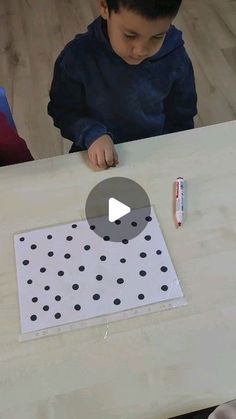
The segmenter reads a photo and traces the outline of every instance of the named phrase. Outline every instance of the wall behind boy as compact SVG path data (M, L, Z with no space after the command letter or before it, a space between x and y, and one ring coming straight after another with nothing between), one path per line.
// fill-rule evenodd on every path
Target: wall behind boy
M8 97L19 133L25 138L35 158L42 158L66 153L70 145L68 141L63 139L48 117L46 109L54 62L62 47L77 33L85 30L87 26L97 15L96 0L0 0L0 84L6 88ZM236 2L231 0L183 0L183 4L175 23L183 31L187 49L192 59L195 71L199 102L198 101L199 114L196 120L196 126L203 126L235 119L236 115L236 12Z

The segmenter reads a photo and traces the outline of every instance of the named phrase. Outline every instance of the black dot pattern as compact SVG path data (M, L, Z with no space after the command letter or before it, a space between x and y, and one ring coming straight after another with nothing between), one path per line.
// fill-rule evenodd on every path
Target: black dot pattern
M148 255L144 252L141 252L140 255L141 258L144 258Z
M146 271L142 270L139 272L140 277L141 276L142 277L146 276Z
M36 321L37 320L37 316L35 315L31 315L30 319L31 317L31 321Z
M109 229L100 237L101 241L99 245L96 240L91 239L92 235L87 229L87 239L84 235L84 229L80 229L80 223L68 224L67 230L63 230L59 237L53 228L39 236L18 236L18 244L21 254L20 260L22 276L22 282L29 306L32 310L28 314L28 322L35 322L37 326L31 325L32 329L41 325L41 321L49 321L53 327L57 318L59 326L67 318L66 313L68 304L71 315L74 311L74 318L80 318L82 307L85 315L89 305L97 308L99 315L101 309L109 304L113 304L113 310L127 309L149 304L155 294L162 299L170 299L172 292L169 264L165 248L163 250L155 232L155 219L145 213L141 218L135 217L127 222L127 230L122 233L121 241L116 250L110 253L110 243L105 243L114 239ZM128 228L133 231L140 226L145 217L147 223L153 222L139 238L137 242L128 239ZM117 235L123 227L124 219L115 221ZM96 224L90 226L90 230L96 230L100 227ZM40 249L44 257L41 261L40 253L35 249ZM107 286L109 290L109 294L102 292ZM39 254L39 260L35 269L35 261ZM129 274L131 266L133 274ZM126 248L122 245L130 245Z
M60 277L64 276L64 270L63 272L62 270L58 272L58 276Z
M122 278L118 278L117 281L118 284L123 284L124 283L124 279Z
M25 260L22 262L24 266L30 265L29 264L29 260Z

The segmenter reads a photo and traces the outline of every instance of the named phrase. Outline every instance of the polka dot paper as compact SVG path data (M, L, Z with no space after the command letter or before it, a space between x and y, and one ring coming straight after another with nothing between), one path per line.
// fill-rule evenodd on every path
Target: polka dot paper
M109 315L157 303L183 297L181 287L162 234L155 212L152 208L147 225L141 234L129 241L125 236L121 242L111 242L106 234L101 238L95 234L96 222L91 226L84 220L61 225L47 227L36 230L15 235L14 239L19 297L21 324L22 333L28 333L99 317L106 316L109 321ZM137 227L134 210L133 228ZM122 219L116 222L117 228L122 224Z

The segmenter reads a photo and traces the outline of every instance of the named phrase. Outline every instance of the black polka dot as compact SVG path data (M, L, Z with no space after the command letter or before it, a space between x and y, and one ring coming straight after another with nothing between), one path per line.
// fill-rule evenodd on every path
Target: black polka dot
M24 260L23 263L24 266L27 266L29 264L29 260Z
M29 283L29 285L33 283L33 282L30 278L27 282L28 285Z
M24 236L23 238L22 236L19 240L22 242L25 240Z
M121 304L121 300L117 298L117 299L114 300L114 304L116 305L120 305Z
M139 275L143 277L146 276L146 271L142 270L139 272Z
M126 259L125 258L121 258L120 261L122 263L126 263Z
M33 249L34 251L37 247L37 245L33 244L31 246L32 251Z
M33 315L30 317L31 321L36 321L37 320L37 316L35 315Z
M124 283L124 279L122 278L118 278L117 281L118 284L123 284Z
M59 277L64 276L64 271L59 271L58 274L58 276L61 276Z
M81 310L81 306L78 304L77 303L74 307L74 308L76 311L80 311Z
M150 241L151 240L151 236L150 235L146 235L145 238L146 241Z
M168 270L169 269L165 266L162 266L161 269L162 272L167 272Z
M89 251L91 247L89 245L85 245L84 248L84 250L88 251L88 249Z
M47 268L44 267L40 268L40 272L43 273L47 272L46 271L46 269Z
M162 253L162 251L161 250L157 250L156 253L157 255L161 255Z
M100 295L98 294L94 294L93 297L94 300L99 300L100 299Z
M47 238L49 240L53 239L52 238L52 235L48 235Z
M152 217L150 216L148 216L144 219L148 222L151 222L152 221Z
M162 291L168 291L168 286L166 285L164 285L161 287Z
M104 236L103 239L105 241L109 241L110 239L110 237L108 236Z
M123 239L122 242L124 244L128 244L129 243L128 239Z
M73 284L72 287L73 290L78 290L79 289L79 285L77 284Z
M138 299L143 300L145 298L144 294L139 294L138 297Z
M99 282L100 281L103 279L103 276L101 275L97 275L96 278Z
M91 230L95 230L96 226L95 225L91 225L90 228Z
M100 258L101 261L105 261L106 260L106 256L102 255Z
M148 255L144 252L141 252L140 255L141 258L144 258Z
M51 257L55 256L54 255L54 252L50 251L49 253L48 251L48 256Z
M73 237L71 236L67 236L66 239L68 241L72 241L73 239Z
M80 267L78 268L80 272L83 272L85 269L85 267L81 265L82 266L78 266Z
M56 313L55 316L56 319L60 319L61 318L61 314L60 313Z
M67 254L64 255L64 258L67 259L71 258L71 255L67 253Z
M134 227L138 226L137 225L137 222L133 222L130 224Z
M50 306L47 305L43 306L43 310L46 311L50 310L49 309L49 307Z
M38 302L38 298L37 297L33 297L32 300L33 304L34 303Z
M72 228L74 229L77 228L77 224L72 224Z
M46 286L44 287L45 291L46 291L50 290L50 286Z
M61 296L60 295L56 295L55 298L56 301L61 301Z
M121 223L121 219L120 221L119 219L115 221L115 223L116 225L120 225Z

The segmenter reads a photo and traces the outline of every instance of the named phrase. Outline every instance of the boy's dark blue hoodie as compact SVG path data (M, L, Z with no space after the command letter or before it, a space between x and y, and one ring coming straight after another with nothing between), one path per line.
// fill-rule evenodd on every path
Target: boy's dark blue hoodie
M196 103L197 99L192 64L185 50L181 32L171 25L160 50L157 54L145 60L140 65L129 65L113 51L107 35L105 21L99 17L88 27L88 32L76 36L64 49L59 56L55 64L54 75L50 92L50 101L48 105L48 113L52 116L55 126L61 130L61 135L73 141L76 146L82 149L87 149L97 139L104 134L110 134L114 143L125 142L182 130L193 128L193 117L197 114Z

